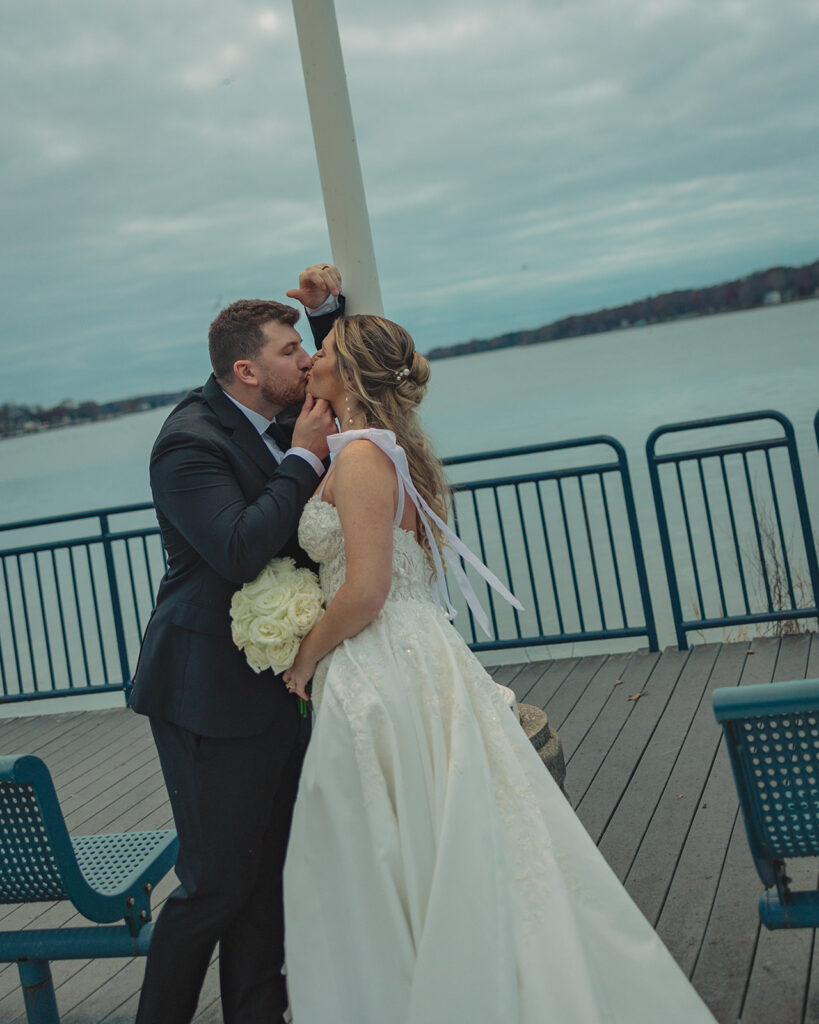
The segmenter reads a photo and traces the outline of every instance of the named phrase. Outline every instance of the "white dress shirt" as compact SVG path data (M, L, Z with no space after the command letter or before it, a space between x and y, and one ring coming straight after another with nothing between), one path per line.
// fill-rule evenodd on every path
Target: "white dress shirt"
M320 478L324 473L324 466L321 460L315 454L304 448L297 446L289 448L287 452L283 452L271 437L265 433L269 426L276 419L270 420L239 402L228 393L223 391L227 398L243 413L258 432L278 464L287 456L293 455L304 459L312 467Z

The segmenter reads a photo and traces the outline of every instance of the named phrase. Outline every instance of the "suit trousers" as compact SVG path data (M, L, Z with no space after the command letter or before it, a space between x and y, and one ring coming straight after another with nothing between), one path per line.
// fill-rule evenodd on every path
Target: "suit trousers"
M224 1024L278 1024L287 1006L286 984L281 972L284 956L284 927L282 874L293 808L309 732L309 720L299 717L294 699L292 731L286 731L280 718L260 735L234 738L203 737L159 718L150 720L180 842L176 871L181 885L169 896L157 918L148 955L136 1024L188 1024L195 1014L202 983L218 941L220 960L220 984Z

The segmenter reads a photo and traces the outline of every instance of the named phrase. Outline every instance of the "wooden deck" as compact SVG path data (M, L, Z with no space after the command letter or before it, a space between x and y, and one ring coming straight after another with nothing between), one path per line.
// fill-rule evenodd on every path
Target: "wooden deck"
M722 1024L814 1024L819 1021L819 953L812 930L770 933L760 928L755 907L762 888L751 863L727 757L710 706L714 687L819 677L819 636L806 636L697 647L689 652L637 653L555 660L493 669L496 680L512 687L521 701L543 707L562 738L567 761L566 792L599 848ZM33 753L43 758L52 771L72 833L166 827L172 822L147 722L124 709L5 720L0 725L0 754ZM53 967L63 1024L132 1022L145 960L57 962ZM73 920L64 904L0 908L1 928L52 927ZM25 1021L16 968L11 964L0 971L0 1021L6 1024ZM202 1024L221 1022L216 971L211 964L196 1020ZM795 863L791 873L801 880L805 872L816 883L816 864ZM170 877L155 891L155 909L174 884Z

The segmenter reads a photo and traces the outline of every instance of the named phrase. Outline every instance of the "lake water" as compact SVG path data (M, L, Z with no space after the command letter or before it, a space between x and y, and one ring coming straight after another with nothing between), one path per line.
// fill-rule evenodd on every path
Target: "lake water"
M423 421L442 456L446 456L602 434L612 435L623 443L628 453L661 645L674 642L645 457L645 438L660 424L770 408L786 414L795 428L813 522L819 522L819 458L812 420L819 406L819 301L809 302L690 320L435 362ZM114 420L0 441L0 483L3 523L149 500L148 453L168 410L160 409ZM533 656L569 654L568 648L532 651ZM111 385L112 397L127 393L127 385Z

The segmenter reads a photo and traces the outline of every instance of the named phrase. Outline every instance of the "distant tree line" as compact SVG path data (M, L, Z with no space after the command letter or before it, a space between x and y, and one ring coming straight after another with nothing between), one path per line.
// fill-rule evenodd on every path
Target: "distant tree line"
M74 425L120 416L176 403L188 392L184 391L157 394L101 403L90 401L76 402L66 399L51 407L44 407L37 405L19 405L11 403L0 404L0 438L9 437L58 427Z
M426 354L428 358L435 359L532 344L651 324L819 297L819 261L800 267L774 267L737 280L705 288L681 290L643 299L626 305L568 317L542 327L433 349ZM177 403L186 394L188 390L137 397L103 403L91 401L76 402L67 399L50 408L34 405L0 404L0 438L114 417Z
M568 317L535 329L513 332L488 339L475 340L436 348L427 353L427 358L436 359L545 342L705 315L734 311L819 297L819 261L800 267L776 267L751 274L743 278L709 287L681 290L650 297L620 306Z

